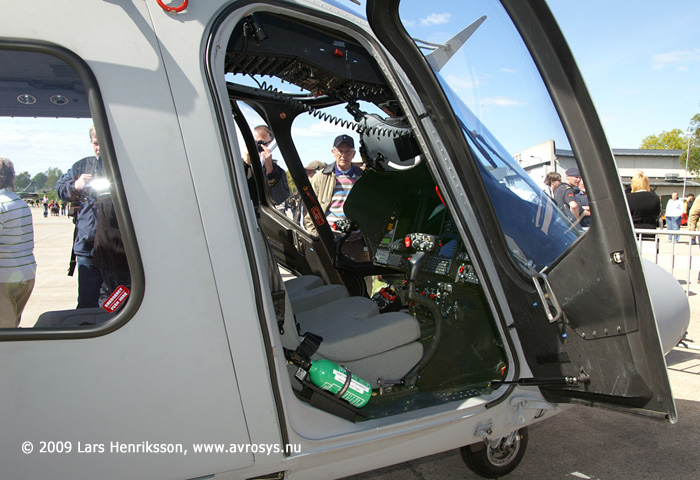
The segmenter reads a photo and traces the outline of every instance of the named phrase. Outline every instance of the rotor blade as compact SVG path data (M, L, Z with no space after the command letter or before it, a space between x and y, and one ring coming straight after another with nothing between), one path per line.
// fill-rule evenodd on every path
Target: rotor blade
M484 15L453 37L447 42L426 56L425 57L429 64L438 73L451 58L463 45L487 18L488 17Z

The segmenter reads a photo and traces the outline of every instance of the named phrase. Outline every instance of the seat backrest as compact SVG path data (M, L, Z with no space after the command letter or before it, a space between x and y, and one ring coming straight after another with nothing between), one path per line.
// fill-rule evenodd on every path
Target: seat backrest
M339 299L349 297L349 292L345 286L335 284L325 285L320 277L313 275L306 275L294 278L285 281L284 286L291 303L294 314L299 314L327 304Z

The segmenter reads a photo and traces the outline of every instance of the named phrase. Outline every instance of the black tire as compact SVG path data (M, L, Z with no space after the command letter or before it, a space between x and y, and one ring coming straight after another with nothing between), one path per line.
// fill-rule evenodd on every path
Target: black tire
M474 451L472 446L465 446L460 449L463 460L468 467L475 473L485 478L495 479L510 473L517 467L524 456L528 441L528 433L527 426L519 430L510 448L504 448L505 436L499 443L498 447L484 446L481 449Z

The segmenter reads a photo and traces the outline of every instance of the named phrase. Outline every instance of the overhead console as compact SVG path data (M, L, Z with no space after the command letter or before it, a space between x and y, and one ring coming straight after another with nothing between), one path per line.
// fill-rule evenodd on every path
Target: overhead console
M232 98L248 100L262 99L284 105L287 115L309 114L319 119L356 132L360 137L359 153L365 164L376 171L385 171L409 169L423 161L419 149L407 120L374 57L357 41L336 31L331 32L320 26L301 22L297 19L264 12L247 15L235 28L227 48L225 67L227 73L246 76L255 83L257 87L228 85ZM345 118L322 110L327 107L343 104L351 117ZM291 93L279 80L300 87L303 92ZM382 111L381 115L363 110Z
M377 64L364 48L351 38L326 31L319 27L312 28L308 23L299 23L290 18L262 12L248 15L235 29L228 44L225 68L227 73L276 77L307 90L314 96L328 96L342 102L353 100L366 100L379 105L394 99L388 88Z

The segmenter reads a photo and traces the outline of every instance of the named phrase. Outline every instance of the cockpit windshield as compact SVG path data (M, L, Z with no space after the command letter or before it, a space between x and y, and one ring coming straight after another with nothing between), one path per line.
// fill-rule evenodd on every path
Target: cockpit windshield
M550 198L509 154L437 73L437 74L458 118L463 133L478 163L479 169L500 223L511 255L522 268L531 273L532 270L540 271L548 266L572 244L579 236L580 232Z
M562 170L557 160L557 150L570 148L568 139L536 67L520 36L499 2L490 0L468 0L463 9L455 10L438 0L427 5L404 1L401 5L401 17L404 27L424 54L450 103L480 171L512 257L521 268L529 274L545 270L583 233L580 227L574 224L545 191L544 179L547 173Z

